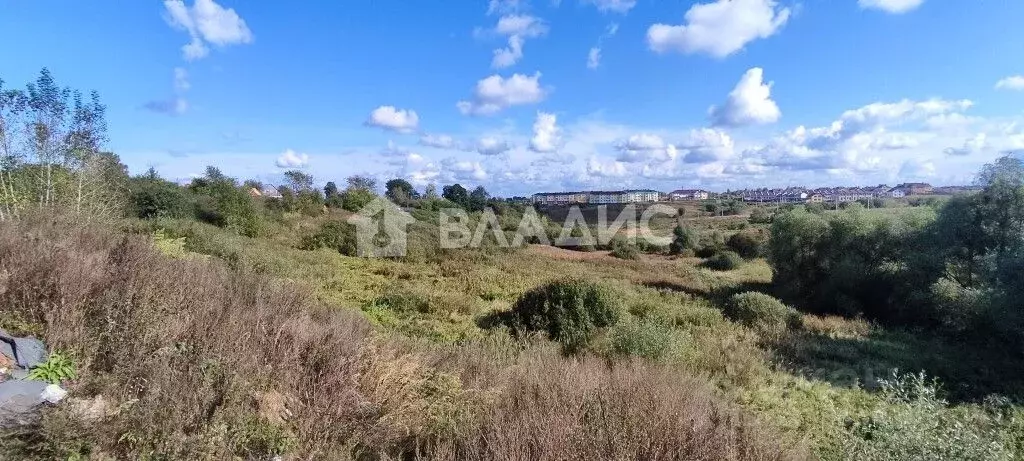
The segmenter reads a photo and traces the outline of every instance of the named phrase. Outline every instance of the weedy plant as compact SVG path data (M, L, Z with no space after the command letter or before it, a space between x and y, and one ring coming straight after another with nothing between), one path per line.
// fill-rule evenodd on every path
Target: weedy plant
M71 380L76 378L76 372L73 359L67 354L56 351L51 353L46 361L30 370L28 379L43 381L53 384L59 384L64 381Z

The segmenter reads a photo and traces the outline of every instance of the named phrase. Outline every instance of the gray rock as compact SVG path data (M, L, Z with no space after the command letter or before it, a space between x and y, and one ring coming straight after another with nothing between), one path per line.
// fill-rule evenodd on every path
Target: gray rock
M14 338L15 352L17 360L17 364L25 369L29 369L45 362L47 355L45 346L43 342L34 338Z
M14 341L8 342L1 337L0 338L0 354L7 357L12 361L16 361L16 357L14 353L13 342Z
M38 409L43 403L42 395L48 384L41 381L12 380L0 382L0 427L4 428L35 423L39 416Z
M8 375L13 379L19 380L23 380L28 378L29 372L28 370L20 369L12 369L8 371Z
M12 360L13 362L16 358L14 354L14 344L13 337L8 333L4 329L0 328L0 353Z

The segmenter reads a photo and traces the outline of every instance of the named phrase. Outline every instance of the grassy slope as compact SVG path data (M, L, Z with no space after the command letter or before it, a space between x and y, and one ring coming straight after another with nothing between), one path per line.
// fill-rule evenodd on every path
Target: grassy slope
M0 434L0 453L20 459L261 459L284 453L288 459L411 459L420 454L431 459L806 459L799 442L763 428L700 378L669 365L627 361L613 367L597 356L566 360L547 341L520 344L503 334L474 333L474 339L454 343L437 334L423 334L434 342L396 334L389 328L372 329L346 305L374 302L374 295L436 281L453 284L469 275L460 271L431 279L425 272L443 270L435 263L420 265L346 258L327 252L299 252L280 241L243 239L202 225L183 240L173 235L191 224L167 223L155 242L147 236L123 236L104 228L60 221L42 220L0 226L1 326L38 325L48 345L71 352L79 366L79 378L70 384L74 398L104 398L59 406L47 412L40 427ZM393 327L428 333L428 326L464 324L461 330L472 331L470 304L451 301L454 310L418 312L394 317ZM383 288L389 272L399 268L423 270L421 275L389 277L410 286ZM203 250L228 262L197 255L187 248ZM465 299L470 291L462 290L443 299ZM492 282L463 282L477 290ZM325 271L343 277L321 282ZM475 255L472 264L489 264Z
M964 366L971 353L928 336L886 330L853 320L804 316L805 328L784 338L765 339L723 318L719 309L726 295L749 289L765 289L772 275L765 261L756 260L733 272L715 272L698 267L699 258L679 259L646 255L638 261L624 261L598 254L565 252L547 247L532 247L516 251L458 251L432 261L396 261L350 258L329 250L303 251L294 249L296 232L279 234L273 239L246 239L204 226L194 233L192 247L206 253L222 253L272 274L310 286L318 299L330 305L358 308L383 329L444 344L484 338L492 335L481 327L488 313L508 309L521 293L544 282L565 277L582 277L600 280L618 290L631 317L624 325L640 324L669 339L658 359L677 369L708 377L718 388L774 426L798 438L808 438L821 456L843 458L843 448L837 444L845 421L867 415L883 404L870 390L877 378L885 377L893 368L937 374L954 390L981 384L998 389L998 373ZM594 352L612 357L617 354L614 329L595 341ZM707 220L698 226L727 232L737 223ZM182 223L164 223L174 233L183 234Z

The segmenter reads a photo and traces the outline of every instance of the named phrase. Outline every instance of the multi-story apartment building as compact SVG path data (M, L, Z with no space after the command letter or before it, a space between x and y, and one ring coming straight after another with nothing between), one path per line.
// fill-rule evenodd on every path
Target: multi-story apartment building
M645 189L641 190L605 191L538 193L532 196L533 203L547 205L594 204L641 203L656 202L660 199L662 194L654 190Z
M670 192L668 195L669 200L675 201L696 200L706 200L709 196L709 192L707 191L696 189L681 189Z
M626 190L621 192L620 195L622 203L642 203L657 202L662 194L658 191L647 189L641 189L639 190Z
M588 199L589 193L585 192L558 192L554 193L538 193L533 195L532 198L533 203L549 205L565 205L577 203L588 203Z

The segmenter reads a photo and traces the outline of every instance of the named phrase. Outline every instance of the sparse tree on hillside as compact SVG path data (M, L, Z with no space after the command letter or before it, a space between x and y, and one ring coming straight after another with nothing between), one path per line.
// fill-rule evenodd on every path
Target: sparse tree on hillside
M442 187L442 197L460 206L465 207L468 205L468 199L469 199L467 190L459 184L455 184Z
M250 189L254 189L258 191L262 192L264 187L263 183L257 180L253 179L248 179L243 182L243 187L248 190Z
M377 181L369 176L357 175L347 177L347 190L349 191L360 190L376 194Z
M398 204L403 205L408 204L412 200L419 198L419 194L409 182L400 178L396 178L388 181L385 185L386 192L385 195L392 201Z
M325 198L330 199L338 195L339 191L337 185L332 181L330 181L325 184L324 191Z
M312 175L298 170L290 170L283 173L288 182L290 188L297 194L304 192L312 191L314 179Z
M26 86L26 90L4 90L0 81L0 198L3 202L0 212L0 219L17 216L18 210L34 202L40 208L62 208L80 213L87 218L120 214L125 203L127 174L114 174L124 169L116 155L100 152L106 138L105 108L95 91L84 97L82 93L58 86L50 72L44 68L36 80Z
M436 185L431 183L426 186L424 193L424 198L430 200L437 199L438 197Z
M473 211L480 211L486 208L489 197L489 194L483 186L477 186L469 195L467 204L469 209Z

